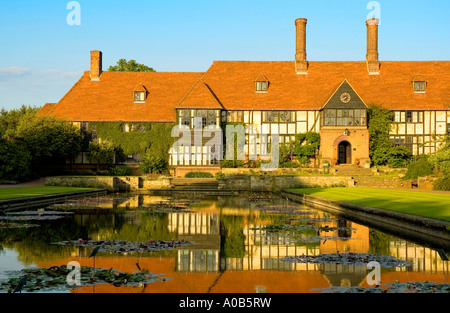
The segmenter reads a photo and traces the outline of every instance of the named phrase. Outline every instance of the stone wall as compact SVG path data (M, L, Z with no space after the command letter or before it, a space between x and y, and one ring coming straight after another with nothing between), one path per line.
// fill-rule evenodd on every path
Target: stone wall
M277 191L290 188L313 187L325 187L338 186L347 187L352 177L324 176L295 176L255 175L231 175L219 180L219 188L223 189L227 189L251 191Z
M228 189L252 191L277 191L286 189L297 188L333 187L349 187L372 188L411 188L410 184L402 181L397 177L360 176L359 177L347 176L298 176L282 175L278 176L274 175L230 175L223 179L219 179L219 188L224 189Z
M115 177L107 177L95 176L91 177L85 176L66 176L68 177L60 176L55 177L45 177L45 184L48 186L58 186L75 187L96 188L105 189L110 192L117 191L116 188L117 183Z
M291 175L310 174L312 175L323 174L325 170L322 168L279 168L273 171L268 171L264 172L259 168L224 168L220 171L226 175Z
M46 185L51 186L61 186L76 187L97 188L106 189L110 192L129 191L133 192L136 191L144 191L154 189L166 189L171 188L171 178L162 177L155 179L149 179L137 176L124 177L80 176L59 176L55 177L47 177L45 180Z

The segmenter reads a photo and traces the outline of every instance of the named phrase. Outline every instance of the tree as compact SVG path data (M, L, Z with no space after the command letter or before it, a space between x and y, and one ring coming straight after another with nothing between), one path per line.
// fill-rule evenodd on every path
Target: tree
M157 156L154 155L148 152L143 156L143 158L139 168L141 172L145 173L146 174L162 174L167 168L167 162L163 157Z
M31 163L32 157L30 153L24 146L22 143L16 141L5 139L0 138L0 181L24 181L33 177L32 172Z
M111 165L114 163L115 148L113 144L107 141L103 141L101 142L90 142L87 154L87 157L90 162L97 164L97 172L100 168L100 164L104 164Z
M25 147L32 155L32 166L36 169L43 165L59 163L64 164L67 159L72 160L79 154L81 148L82 136L80 130L69 121L47 116L45 117L34 117L26 116L18 123L16 131L15 138L23 143Z
M126 59L120 59L115 66L110 66L108 70L108 71L113 72L119 72L117 71L124 72L155 72L155 70L154 69L147 66L146 65L137 63L135 60L131 60L127 61Z
M21 108L8 111L3 108L0 112L0 179L5 180L23 181L37 177L41 174L42 165L65 163L67 159L74 159L80 151L82 136L78 128L68 121L64 120L60 120L53 117L36 117L39 108L23 106Z
M3 108L0 111L0 137L9 138L13 138L15 135L17 127L21 120L29 120L34 117L40 108L36 107L27 106L23 105L20 109L13 109L8 111Z

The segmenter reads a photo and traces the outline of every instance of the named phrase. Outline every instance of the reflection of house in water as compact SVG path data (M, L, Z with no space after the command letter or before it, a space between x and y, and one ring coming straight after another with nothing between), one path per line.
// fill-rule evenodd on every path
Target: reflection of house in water
M305 237L312 236L329 237L329 240L305 244L296 243L292 237L278 233L270 233L264 230L265 222L258 218L261 212L257 210L222 209L220 215L212 208L193 213L169 213L169 230L177 233L179 237L196 244L177 250L176 272L219 272L228 273L221 280L239 275L239 279L243 279L244 272L260 271L280 275L284 272L320 273L329 286L367 286L366 279L368 271L365 266L330 264L291 263L279 260L286 256L313 255L341 252L370 253L374 248L370 249L371 240L369 228L352 222L340 219L334 219L319 224L331 228L340 227L336 230L315 232L314 236L308 233ZM448 273L448 264L443 264L436 252L428 248L420 247L405 241L390 241L390 247L386 253L395 257L413 262L415 267L382 270L382 276L383 282L392 282L391 275L403 271L408 278L424 272L440 273L444 271ZM226 251L229 246L233 247L234 251ZM333 237L340 237L334 241Z
M206 212L207 213L169 213L169 231L178 233L178 237L195 244L186 249L177 249L177 259L176 264L178 271L195 272L219 272L220 233L219 215Z
M333 271L331 267L324 268L319 264L296 263L281 261L282 257L304 255L317 255L325 253L333 253L337 251L368 252L369 246L369 228L341 220L321 224L331 227L345 227L349 229L315 233L317 235L331 237L327 242L322 241L309 244L300 244L292 237L284 234L268 233L264 228L267 223L261 222L257 217L261 212L257 210L250 210L222 209L220 215L211 210L201 211L193 213L169 213L169 231L178 233L178 237L196 243L177 250L177 271L191 271L258 270L299 271L312 271L323 270L327 273ZM336 267L333 272L352 274L359 273L358 269L352 270ZM349 240L332 240L331 238L340 236Z
M417 272L434 272L432 273L444 272L448 273L449 269L449 261L443 261L442 259L436 250L417 245L409 242L405 240L396 239L389 242L389 251L390 255L413 263L413 266L407 268L403 268L397 269L398 271Z

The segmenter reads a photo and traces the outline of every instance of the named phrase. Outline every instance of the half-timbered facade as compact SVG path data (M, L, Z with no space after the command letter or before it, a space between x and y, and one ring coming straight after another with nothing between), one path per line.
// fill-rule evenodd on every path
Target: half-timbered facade
M351 164L357 159L363 162L369 159L368 107L373 104L393 111L391 139L394 144L407 147L412 155L429 154L439 149L434 138L450 133L450 61L379 61L378 56L378 19L367 20L367 52L365 61L331 62L315 62L307 60L306 49L306 19L297 19L296 24L296 52L294 61L215 61L205 73L142 73L102 72L101 51L91 51L91 67L58 104L46 104L39 114L63 117L77 123L99 121L121 121L126 125L143 122L175 123L181 131L191 130L190 144L176 145L168 151L170 166L217 166L222 152L215 144L211 144L214 131L230 124L245 125L245 155L266 156L273 138L276 134L281 144L292 141L297 133L317 132L321 134L321 160L335 160L341 164ZM196 130L203 134L200 140L193 136Z

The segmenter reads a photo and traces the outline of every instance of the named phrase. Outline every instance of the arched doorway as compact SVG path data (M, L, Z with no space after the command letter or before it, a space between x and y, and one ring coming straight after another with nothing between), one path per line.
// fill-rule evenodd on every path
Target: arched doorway
M351 144L347 141L342 141L338 146L338 164L351 164L352 162L352 158L351 154L352 152L352 148Z

